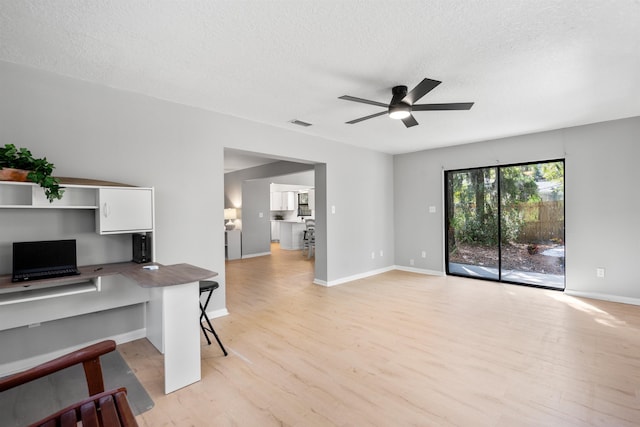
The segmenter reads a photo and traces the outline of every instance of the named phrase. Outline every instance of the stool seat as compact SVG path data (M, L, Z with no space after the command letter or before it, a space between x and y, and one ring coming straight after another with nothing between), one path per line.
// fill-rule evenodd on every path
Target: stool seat
M201 315L200 318L200 325L203 333L209 345L212 343L208 335L208 332L212 333L217 341L225 356L228 354L217 334L214 329L209 318L206 313L207 308L213 292L214 290L218 289L219 285L218 282L210 280L199 281L200 294L208 293L208 295L204 305L200 302ZM202 322L204 318L208 326L208 328L204 326Z
M204 280L199 282L199 285L200 293L206 292L206 291L218 289L219 285L218 282L210 280Z

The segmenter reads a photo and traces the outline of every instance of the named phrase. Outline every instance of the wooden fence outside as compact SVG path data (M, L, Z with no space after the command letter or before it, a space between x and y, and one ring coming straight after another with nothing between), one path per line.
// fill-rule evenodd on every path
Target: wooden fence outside
M528 203L520 207L524 224L518 236L518 241L522 243L541 241L564 240L564 201L541 201L543 202Z

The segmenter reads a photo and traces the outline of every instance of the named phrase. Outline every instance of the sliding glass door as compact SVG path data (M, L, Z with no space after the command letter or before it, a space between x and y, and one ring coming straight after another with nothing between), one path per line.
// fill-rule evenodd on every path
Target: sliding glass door
M554 161L450 171L446 171L447 274L457 275L558 289L564 289L564 161Z
M447 241L448 253L448 273L474 277L498 280L500 265L500 249L498 243L499 228L498 215L498 205L497 168L478 168L452 172L447 172L447 223L448 237Z

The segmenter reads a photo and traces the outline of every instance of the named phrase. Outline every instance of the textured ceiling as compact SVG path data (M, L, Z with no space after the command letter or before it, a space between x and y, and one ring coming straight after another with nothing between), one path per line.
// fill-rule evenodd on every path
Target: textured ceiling
M122 89L389 153L400 153L640 115L640 0L545 0L289 1L241 0L235 1L81 0L53 1L7 0L0 2L0 59L116 88ZM402 123L383 116L352 125L343 122L381 111L379 107L339 100L345 94L386 103L391 99L391 86L402 84L412 87L426 77L444 82L423 98L419 103L476 102L470 111L414 112L420 125L407 130ZM305 128L288 123L294 118L314 124Z

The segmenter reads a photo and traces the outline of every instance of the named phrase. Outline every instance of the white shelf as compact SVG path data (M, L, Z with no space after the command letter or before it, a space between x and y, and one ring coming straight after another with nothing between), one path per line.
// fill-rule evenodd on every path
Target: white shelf
M40 186L34 183L24 182L0 181L0 208L13 208L64 209L97 209L96 187L75 185L60 185L64 192L62 199L51 202L46 198L44 191Z
M94 210L98 209L97 206L76 206L54 205L49 206L45 205L0 205L0 209L70 209L83 210L81 209L90 210Z

